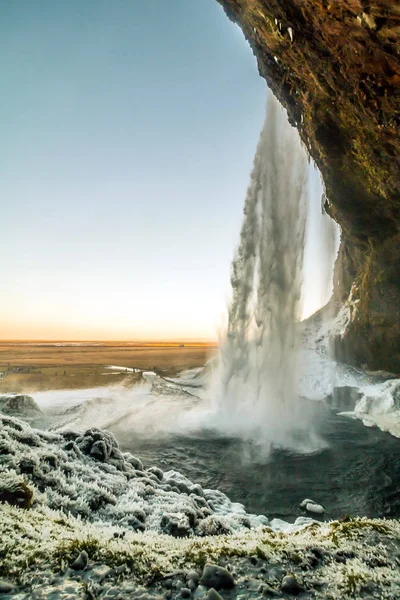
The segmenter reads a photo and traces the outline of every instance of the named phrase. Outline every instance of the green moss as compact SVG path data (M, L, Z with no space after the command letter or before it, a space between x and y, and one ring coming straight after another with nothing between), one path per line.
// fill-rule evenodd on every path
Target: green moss
M343 537L353 539L358 536L366 530L375 531L381 534L389 535L390 531L389 527L382 523L368 519L352 518L347 516L346 520L336 521L330 524L330 534L332 539L335 538L338 542L340 537Z
M361 584L365 582L365 578L363 575L354 573L351 569L348 573L346 573L343 587L346 594L350 595L352 597L358 597L358 593L360 589Z

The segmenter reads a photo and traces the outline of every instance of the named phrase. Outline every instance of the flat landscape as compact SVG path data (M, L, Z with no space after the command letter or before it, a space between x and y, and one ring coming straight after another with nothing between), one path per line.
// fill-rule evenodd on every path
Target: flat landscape
M128 371L107 369L106 366L116 366L131 369L153 370L168 375L173 375L182 370L202 366L215 353L216 345L211 343L192 343L184 344L155 342L149 343L106 342L102 343L66 342L0 342L0 372L4 373L4 378L0 380L0 393L26 393L50 389L69 389L94 387L118 383L131 384L140 377L136 374Z

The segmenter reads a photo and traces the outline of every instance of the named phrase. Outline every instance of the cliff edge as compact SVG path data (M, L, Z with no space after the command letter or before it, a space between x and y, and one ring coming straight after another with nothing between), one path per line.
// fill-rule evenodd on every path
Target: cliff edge
M326 189L326 210L342 227L342 240L335 272L335 296L342 302L351 299L351 319L343 335L335 341L339 358L369 368L400 372L400 75L400 5L389 0L248 0L218 0L231 20L240 26L257 59L260 74L287 110L290 122L295 126L322 174Z

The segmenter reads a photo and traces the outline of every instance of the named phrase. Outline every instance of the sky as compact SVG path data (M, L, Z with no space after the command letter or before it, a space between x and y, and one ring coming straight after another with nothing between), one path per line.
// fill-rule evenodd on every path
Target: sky
M258 75L256 61L239 28L230 22L216 0L147 0L143 2L128 0L71 0L62 3L51 0L0 1L0 70L2 74L0 159L1 235L2 247L0 305L0 339L76 339L82 340L215 339L224 319L229 291L229 267L239 235L244 200L255 149L265 113L266 83Z

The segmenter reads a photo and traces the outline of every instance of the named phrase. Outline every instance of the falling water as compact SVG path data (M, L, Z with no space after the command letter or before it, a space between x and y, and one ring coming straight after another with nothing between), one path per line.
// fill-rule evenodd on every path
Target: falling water
M298 328L296 324L301 315L302 277L307 208L308 160L296 130L290 126L285 112L271 93L268 99L266 119L256 151L251 179L246 198L239 246L232 264L231 276L232 296L226 340L222 345L219 368L212 386L212 394L216 403L217 417L227 432L244 434L258 440L268 450L272 445L305 449L312 445L309 423L297 392L297 370Z

